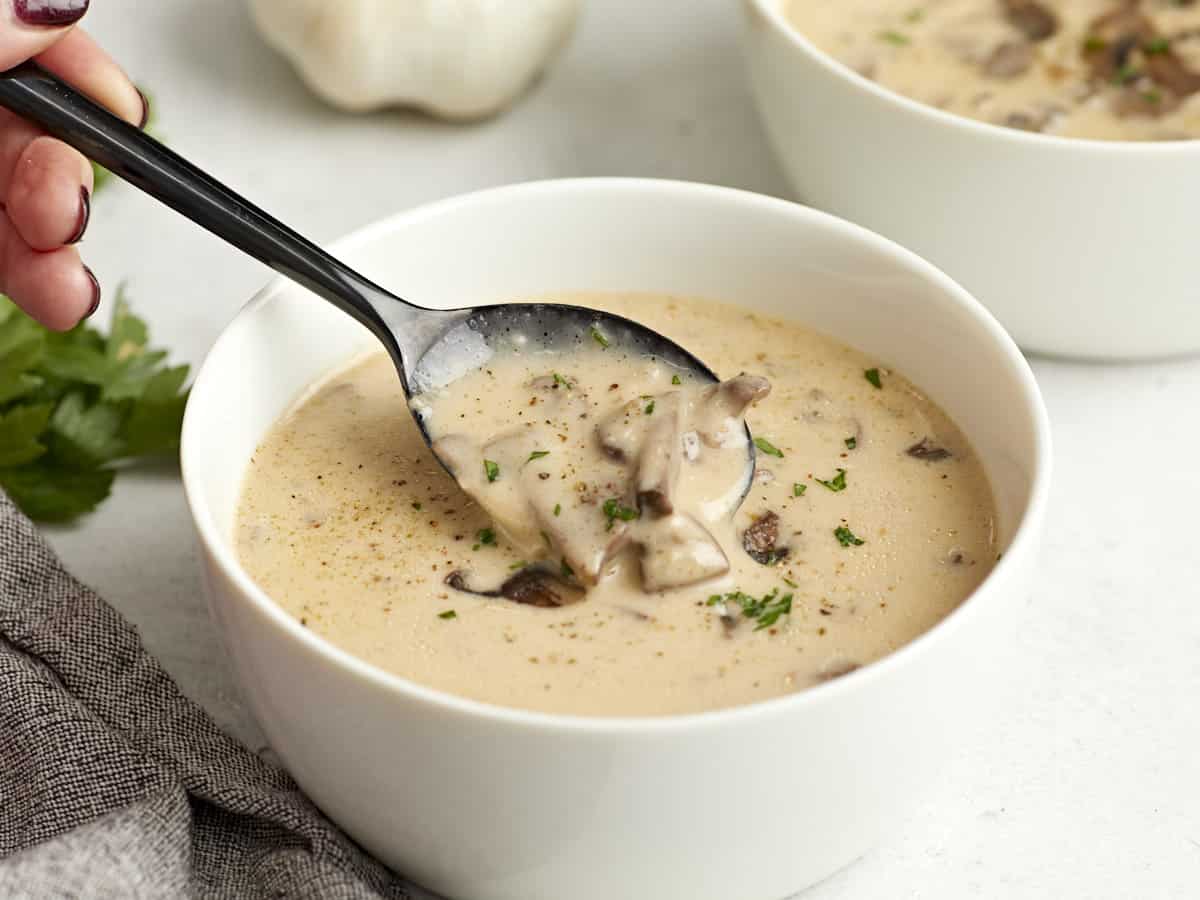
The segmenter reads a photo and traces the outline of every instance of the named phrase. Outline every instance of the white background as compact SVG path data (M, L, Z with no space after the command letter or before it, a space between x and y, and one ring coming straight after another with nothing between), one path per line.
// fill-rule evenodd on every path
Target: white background
M1006 701L984 734L965 734L963 751L908 827L855 865L804 895L806 900L919 897L1200 897L1200 492L1200 362L1111 367L1033 360L1054 424L1056 481L1036 593L1011 644L1001 648L1009 673ZM738 5L730 0L593 0L564 59L513 112L481 125L452 127L400 112L355 119L320 106L260 42L238 0L95 0L85 22L156 98L162 132L176 149L319 242L406 207L483 186L567 175L640 175L692 179L790 196L756 121L739 60ZM204 607L188 516L173 466L121 476L112 499L80 526L49 533L68 565L139 626L147 644L190 695L254 749L263 741L243 707ZM121 183L99 195L83 251L109 293L123 280L157 342L196 364L237 308L268 278L264 269ZM1130 316L1150 314L1138 297L1130 297Z

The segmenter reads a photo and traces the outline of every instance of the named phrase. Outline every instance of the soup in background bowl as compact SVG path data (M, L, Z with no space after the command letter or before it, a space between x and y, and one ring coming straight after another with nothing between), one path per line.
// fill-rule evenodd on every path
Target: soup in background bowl
M896 241L945 270L986 305L1026 351L1089 359L1143 359L1200 352L1200 257L1192 251L1195 210L1181 199L1200 172L1200 140L1101 140L1044 133L978 120L951 112L991 91L978 113L989 120L1017 113L1030 74L971 94L979 63L948 58L952 35L980 44L974 54L990 53L1020 30L998 19L1001 1L951 0L907 5L924 12L920 23L882 25L881 11L898 12L891 0L848 0L834 4L796 0L744 0L747 62L752 90L776 156L800 200L855 222ZM1064 129L1073 120L1082 134L1094 133L1084 120L1114 128L1157 127L1149 118L1105 119L1105 110L1128 90L1167 93L1141 82L1145 69L1169 59L1153 36L1123 56L1135 78L1127 85L1103 85L1080 107L1050 110ZM943 22L941 11L961 8L981 10L969 24ZM855 60L847 34L879 55L872 73L870 60ZM1109 52L1121 36L1100 28L1093 53ZM1161 20L1198 16L1195 4L1181 4L1176 11L1162 10ZM1097 0L1052 4L1059 11L1091 10ZM1174 115L1189 118L1196 101L1189 93ZM894 91L882 84L892 62L898 82ZM950 96L937 97L929 86L934 76ZM941 44L917 28L945 31ZM903 63L910 55L922 60L910 73ZM928 103L904 96L905 86Z
M1200 3L1188 0L950 0L840 0L836 3L790 0L783 7L792 25L818 47L878 84L931 106L984 122L1057 136L1122 141L1168 141L1200 138Z
M864 667L800 692L717 710L670 715L583 716L503 707L421 685L350 654L268 597L238 560L236 523L242 475L275 424L309 386L353 357L374 351L373 338L358 325L291 284L276 281L251 302L219 339L196 379L184 426L181 468L201 547L212 609L246 701L286 767L316 804L368 850L407 876L451 898L755 898L787 896L852 861L902 821L951 754L968 749L974 715L1004 716L989 698L996 676L993 651L1015 623L1024 598L1049 485L1049 439L1044 407L1025 361L995 321L952 281L904 250L853 225L789 203L726 189L668 182L604 179L542 183L492 190L407 212L360 232L335 248L347 261L408 298L443 308L519 297L631 292L735 301L749 314L798 322L863 355L852 362L900 374L959 426L992 490L999 561L964 602L908 645Z

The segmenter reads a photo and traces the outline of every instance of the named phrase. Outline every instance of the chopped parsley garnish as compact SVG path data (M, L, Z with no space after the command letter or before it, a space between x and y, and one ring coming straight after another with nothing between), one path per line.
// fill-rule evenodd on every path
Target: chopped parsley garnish
M760 598L753 597L740 591L710 596L706 605L713 606L720 604L740 606L743 617L758 621L754 631L762 630L776 624L780 617L791 613L793 596L790 592L780 597L778 587Z
M794 497L800 497L804 495L807 489L807 485L799 482L793 483L792 491Z
M419 502L412 502L411 507L417 511L421 511L423 505Z
M640 518L640 510L622 505L616 498L609 498L602 506L602 510L607 520L606 530L611 530L617 520L628 522Z
M1117 70L1113 77L1113 82L1118 85L1125 85L1136 80L1140 77L1140 73L1135 67L1127 63Z
M1142 92L1140 96L1146 101L1153 105L1157 105L1163 101L1163 94L1157 89L1152 88Z
M680 376L677 374L672 376L671 384L675 385L681 385L682 383Z
M1097 35L1089 35L1084 39L1083 48L1085 53L1090 53L1102 51L1106 49L1108 45L1107 41L1103 38Z
M768 439L761 437L755 437L754 442L755 446L762 452L768 455L780 458L784 457L783 452L776 447Z
M570 578L574 576L574 571L564 558L561 562L561 573L564 578Z
M124 295L117 293L111 328L106 336L86 323L64 333L54 333L35 322L6 298L0 296L0 486L31 519L43 522L68 522L92 510L109 495L120 462L152 456L169 457L177 453L182 416L188 393L183 387L189 367L166 365L166 353L150 348L146 323L132 314Z
M786 585L793 588L797 588L798 584L792 580L786 577L782 579Z
M1170 48L1170 39L1161 36L1153 39L1146 43L1143 48L1144 52L1148 55L1160 55L1169 52Z
M590 334L593 340L603 348L608 348L610 345L610 341L594 324L590 329Z
M451 620L457 618L457 614L455 610L451 609L450 610L446 610L438 614L438 618L444 620Z
M887 29L878 34L879 39L896 46L905 46L910 43L910 39L903 33L893 29Z
M833 531L834 535L838 541L843 547L858 546L864 545L865 541L859 538L846 526L840 526Z
M864 371L864 376L869 383L873 385L877 389L882 389L882 381L880 371L878 368L872 368Z
M847 486L846 481L846 470L841 468L837 468L835 477L829 480L815 479L817 483L834 492L840 492L845 490Z
M498 464L491 460L483 459L484 472L489 483L496 481L500 473L500 468Z
M655 408L655 400L650 400L644 408L644 415L653 415Z
M905 15L904 19L906 22L914 24L922 21L924 17L924 10L920 8L914 8Z
M846 438L844 442L847 449L854 450L857 446L857 439L855 435L850 437Z
M491 528L483 528L478 531L476 536L480 545L496 545L496 538L494 530Z
M508 570L513 571L524 568L528 565L527 561L523 560L519 560L509 565Z
M574 387L574 383L560 375L556 371L553 375L553 380L556 386L560 385L569 390Z
M550 451L537 450L530 453L526 461L526 464L533 461L543 458L550 455Z
M562 507L560 503L556 503L553 511L553 515L557 517L561 514Z

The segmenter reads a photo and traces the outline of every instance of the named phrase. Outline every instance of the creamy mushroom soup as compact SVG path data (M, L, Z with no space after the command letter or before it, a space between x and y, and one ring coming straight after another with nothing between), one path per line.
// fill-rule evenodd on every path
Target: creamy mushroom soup
M1195 0L798 0L783 0L789 21L821 49L884 86L919 101L967 117L1020 129L1070 137L1112 140L1176 140L1200 137L1200 3Z
M354 361L314 386L268 434L249 465L235 528L239 559L258 584L300 622L354 655L404 677L458 695L507 706L584 715L654 715L709 710L787 694L847 673L913 640L953 610L983 579L996 560L994 506L983 469L958 427L899 373L805 327L707 301L641 294L560 298L636 318L690 349L728 380L712 386L652 359L632 356L596 329L567 354L512 348L447 388L412 400L457 481L436 461L412 420L392 364L382 352ZM748 451L743 412L752 430L757 461L745 500Z

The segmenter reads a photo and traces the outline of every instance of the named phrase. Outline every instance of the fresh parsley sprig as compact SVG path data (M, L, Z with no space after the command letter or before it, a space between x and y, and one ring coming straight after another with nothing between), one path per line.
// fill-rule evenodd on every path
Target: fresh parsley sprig
M118 292L108 336L85 323L66 333L51 332L30 319L9 300L0 296L0 485L26 514L40 522L68 522L92 510L109 495L119 462L176 453L187 392L183 387L189 367L166 365L166 352L149 349L147 325L132 313L122 291Z

